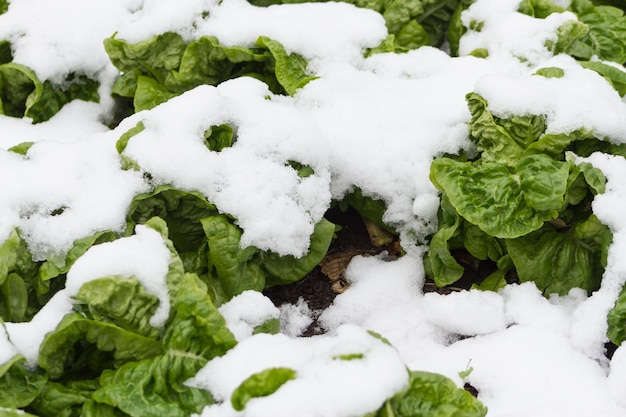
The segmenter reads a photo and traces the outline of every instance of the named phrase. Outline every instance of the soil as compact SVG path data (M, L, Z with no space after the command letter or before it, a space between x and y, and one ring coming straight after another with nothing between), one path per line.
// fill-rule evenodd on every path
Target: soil
M327 219L341 227L331 245L324 260L300 281L287 285L272 287L264 290L264 294L270 298L277 307L285 303L296 304L301 297L313 311L322 311L332 304L334 299L348 284L343 276L344 271L352 257L359 255L368 256L380 254L384 251L391 257L401 256L397 239L386 245L378 246L373 244L364 221L354 209L349 208L343 211L338 208L333 208L326 215ZM437 287L433 280L427 277L424 287L424 292L435 292L446 294L464 289L469 289L473 284L481 281L489 274L495 270L495 266L482 262L461 252L455 254L458 260L465 266L466 272L464 276L452 286L444 287ZM315 320L303 334L303 336L311 336L324 333L322 329Z

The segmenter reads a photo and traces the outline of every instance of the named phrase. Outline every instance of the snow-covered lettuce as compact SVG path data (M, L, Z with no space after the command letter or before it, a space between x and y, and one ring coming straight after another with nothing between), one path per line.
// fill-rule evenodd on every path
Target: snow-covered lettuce
M604 192L605 178L601 172L587 163L577 164L572 152L580 148L586 152L601 150L601 141L588 132L580 130L567 134L547 134L545 117L540 115L497 117L489 111L487 100L475 93L469 93L467 99L472 118L469 124L470 136L479 152L479 157L474 160L458 157L441 157L433 161L431 168L431 181L443 194L439 217L439 229L431 240L426 265L438 285L449 285L461 278L465 270L452 255L452 251L459 249L465 250L478 261L490 260L499 264L497 273L487 279L487 287L496 288L505 284L505 275L513 271L521 281L534 281L544 293L566 294L571 288L579 287L591 292L598 288L606 262L607 251L612 239L610 231L591 212L590 204L594 195Z
M308 74L306 60L297 54L288 54L279 42L263 36L259 37L254 47L226 46L220 44L216 37L205 36L188 43L177 33L167 32L149 39L135 43L130 43L113 36L104 40L104 46L112 62L122 73L113 86L112 93L116 96L132 100L135 111L149 109L201 84L216 85L226 80L242 76L249 76L257 78L265 82L273 92L293 95L295 91L314 78Z
M98 89L99 83L82 74L71 74L61 83L54 83L48 80L40 80L32 69L12 61L11 47L9 42L0 40L0 114L15 117L29 117L36 123L46 121L56 114L64 105L75 99L95 102L99 101Z
M26 369L19 355L0 367L0 407L11 409L23 409L39 416L107 415L142 416L187 416L201 411L204 406L213 402L210 392L185 386L184 382L190 378L212 358L221 355L237 343L208 294L207 287L197 275L185 272L183 264L167 235L168 231L165 221L158 217L146 221L146 226L159 233L171 256L165 280L168 291L170 310L163 325L158 327L149 321L161 299L146 291L138 280L131 277L105 276L89 281L82 286L75 297L75 311L65 315L53 331L46 335L41 345L36 369Z
M225 214L218 213L217 209L200 193L183 191L165 185L156 187L154 191L136 197L131 205L129 212L129 225L140 224L157 215L167 222L170 238L181 257L186 271L195 273L206 282L215 301L219 304L247 290L255 290L260 291L269 286L292 283L301 279L317 265L325 255L335 232L335 225L324 219L316 225L310 239L310 248L308 253L302 257L284 256L250 247L242 248L240 242L243 231L235 224L235 219Z
M381 409L373 416L380 417L409 417L413 416L432 417L454 416L459 417L484 417L487 413L486 407L468 392L457 387L452 380L438 374L420 371L411 371L408 387L387 400Z

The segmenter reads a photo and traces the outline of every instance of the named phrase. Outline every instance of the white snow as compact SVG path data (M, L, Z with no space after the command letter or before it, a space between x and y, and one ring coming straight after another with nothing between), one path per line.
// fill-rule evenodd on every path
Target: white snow
M298 375L272 395L249 402L245 416L353 416L372 411L407 382L406 368L440 372L462 385L458 372L474 367L467 380L478 389L491 417L532 416L626 416L626 353L619 347L611 362L605 358L606 316L626 279L625 250L626 160L599 154L586 158L608 177L607 191L593 202L594 213L615 233L601 289L589 296L575 289L568 296L544 298L533 284L511 285L497 293L469 291L448 295L424 294L423 241L435 230L438 195L428 178L431 159L444 153L474 150L467 136L465 94L474 91L484 96L496 115L544 114L552 133L568 132L584 127L619 144L626 141L626 104L604 79L565 56L554 57L545 45L561 24L576 17L568 12L540 20L516 13L518 0L478 0L463 14L463 21L482 22L482 29L469 31L461 40L459 59L428 46L406 54L381 54L363 59L363 49L375 46L387 35L383 19L377 13L340 3L254 7L242 0L175 3L164 0L118 0L105 2L12 0L8 12L0 17L0 39L11 40L15 62L32 67L41 78L61 81L71 72L84 73L101 81L101 103L70 103L50 121L35 125L28 120L0 116L0 242L19 227L35 259L61 261L75 240L102 230L122 231L131 198L161 183L203 193L220 211L232 215L243 230L242 245L299 256L307 252L311 231L333 202L356 187L388 204L384 219L399 229L407 255L392 262L379 257L356 257L345 272L351 287L318 317L328 335L298 338L316 314L304 302L277 308L259 293L245 293L220 308L240 343L225 355L210 362L189 384L208 389L223 403L205 408L201 416L238 416L229 403L231 392L249 375L277 365L295 369ZM312 61L309 68L318 76L290 98L273 94L258 80L240 77L215 87L201 86L155 108L129 117L112 131L104 125L112 106L107 94L115 74L101 41L117 32L119 38L138 41L169 30L178 31L188 40L211 34L227 45L252 45L260 35L269 36ZM86 280L113 274L137 277L161 302L152 324L162 323L170 307L164 282L170 255L158 233L139 225L136 235L92 247L69 271L66 290L59 292L30 323L5 323L0 330L0 364L19 352L34 366L40 342L72 307L71 297ZM216 154L202 144L205 129L227 122L238 131L235 145ZM144 172L123 171L115 145L118 138L141 121L146 128L130 140L123 154L136 161ZM253 334L253 328L270 318L281 318L281 335ZM533 76L538 67L562 67L564 78ZM311 166L315 174L301 179L288 164L290 160ZM25 157L5 150L24 141L35 142ZM490 57L481 59L466 55L476 48L487 48ZM391 348L365 331L377 331L393 344ZM339 355L364 354L362 359L340 360Z
M230 399L233 391L250 375L273 367L289 367L297 372L296 378L286 383L272 395L251 400L245 407L245 416L323 416L330 417L352 415L361 415L378 409L385 400L407 384L408 375L404 364L393 347L372 336L358 326L346 325L337 329L335 335L306 338L291 338L282 334L275 335L259 334L246 339L221 357L214 359L186 384L192 386L209 389L222 404L207 407L201 416L233 415ZM362 358L349 360L342 357L361 353Z
M268 321L274 319L278 319L280 315L279 309L274 306L270 299L258 292L249 290L242 293L234 297L226 303L219 307L219 311L226 321L228 328L239 342L253 335L255 327L259 326Z
M281 328L281 333L294 337L301 336L313 322L318 315L319 317L319 312L311 310L308 304L303 297L300 297L295 304L285 303L279 307Z

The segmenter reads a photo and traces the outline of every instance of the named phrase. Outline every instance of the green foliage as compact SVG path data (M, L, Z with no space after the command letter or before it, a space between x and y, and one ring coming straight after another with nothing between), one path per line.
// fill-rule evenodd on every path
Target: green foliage
M607 317L608 327L607 335L610 341L618 346L620 346L626 339L626 287L623 287L621 292L613 307L610 311Z
M29 67L12 62L3 62L11 58L9 47L5 42L0 47L0 114L15 117L29 117L36 123L46 121L56 114L64 105L75 99L98 102L99 98L97 91L99 86L97 82L83 75L69 74L63 85L53 85L49 80L41 81Z
M242 382L233 392L231 396L231 402L234 409L238 411L243 411L247 403L254 398L263 397L273 394L276 391L285 383L296 378L296 371L289 368L270 368L252 375Z
M456 250L466 251L477 260L495 262L498 269L475 288L498 290L505 284L507 275L514 274L521 281L532 281L545 293L567 294L574 287L584 288L590 293L598 288L606 262L606 254L612 239L611 231L590 213L590 203L594 195L604 192L605 176L588 163L576 164L570 151L583 148L588 152L602 150L603 142L582 129L568 134L545 134L546 124L544 117L531 115L500 118L490 112L486 100L473 92L466 98L472 117L468 131L480 155L472 162L450 157L436 158L431 165L431 181L442 193L438 230L432 237L425 263L428 272L439 286L451 285L463 276L465 269L451 253Z
M235 46L229 47L220 44L216 37L204 36L187 44L179 34L168 32L137 43L129 43L113 36L104 40L104 47L111 61L123 74L114 83L112 91L114 95L132 100L135 111L150 109L176 96L201 84L216 85L229 79L244 76L251 76L266 82L272 91L279 94L285 93L291 95L295 94L296 90L315 78L307 74L307 62L300 55L288 54L280 43L267 37L260 37L253 48Z
M462 417L484 417L487 413L486 407L468 392L456 386L453 381L439 374L417 371L411 371L408 387L387 400L375 417L445 417L449 416Z

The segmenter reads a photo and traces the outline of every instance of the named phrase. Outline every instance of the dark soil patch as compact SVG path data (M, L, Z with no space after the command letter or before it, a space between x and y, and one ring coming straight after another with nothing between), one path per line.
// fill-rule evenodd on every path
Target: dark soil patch
M327 219L341 227L331 245L325 259L333 261L344 261L343 269L354 255L375 255L386 251L392 256L399 256L397 240L386 246L375 246L371 240L364 222L358 213L350 208L344 211L334 207L326 215ZM330 306L338 293L338 289L347 284L341 276L336 282L330 280L328 268L318 265L306 276L302 280L288 285L277 286L265 289L263 293L278 307L286 303L296 304L301 297L306 302L311 310L320 312ZM424 288L425 292L436 292L446 294L464 289L469 289L473 283L479 282L492 271L482 264L481 269L466 267L467 274L453 286L440 288L435 285L434 281L427 278ZM303 336L310 336L324 333L315 320L303 334ZM338 271L336 275L340 275Z

